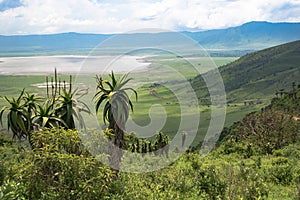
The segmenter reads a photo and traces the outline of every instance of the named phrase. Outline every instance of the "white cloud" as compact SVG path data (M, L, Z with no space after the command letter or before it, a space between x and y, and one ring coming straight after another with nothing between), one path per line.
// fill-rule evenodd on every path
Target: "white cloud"
M300 0L281 0L277 1L269 0L214 0L210 1L196 0L163 0L159 1L151 0L140 1L134 0L121 1L117 0L112 1L102 0L22 0L23 6L6 10L0 13L0 23L1 25L0 34L22 34L45 33L70 32L107 33L125 32L137 29L150 28L158 28L172 30L180 30L191 29L195 30L223 28L230 26L235 26L250 21L300 21Z

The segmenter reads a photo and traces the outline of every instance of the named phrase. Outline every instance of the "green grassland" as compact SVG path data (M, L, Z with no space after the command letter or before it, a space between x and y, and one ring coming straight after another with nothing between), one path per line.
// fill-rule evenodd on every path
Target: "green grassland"
M145 126L152 122L148 113L152 106L159 105L165 110L167 117L166 122L164 126L153 131L152 135L161 130L172 138L178 132L183 130L178 130L182 113L180 109L185 109L185 117L192 120L200 116L200 121L197 131L197 135L193 144L194 146L200 143L205 135L211 118L211 107L200 104L196 113L193 106L182 108L176 95L186 96L186 89L180 80L175 80L172 76L173 71L178 72L183 76L183 80L189 80L200 73L204 73L210 69L232 62L238 58L232 57L214 57L213 61L209 58L184 58L164 57L160 56L159 58L155 57L149 58L152 63L147 72L133 73L129 75L132 79L130 87L137 85L138 97L138 101L134 103L134 111L131 115L132 120L139 126ZM44 97L46 94L46 89L36 87L40 84L45 82L45 76L33 75L35 76L0 76L0 83L1 87L0 92L0 96L16 97L24 87L29 92L38 93ZM250 105L246 106L242 103L235 103L227 107L226 121L224 125L229 126L234 122L240 119L247 113L258 110L265 104L257 105ZM89 88L87 94L81 98L94 110L93 97L96 83L94 76L88 75L73 76L74 87L81 89ZM101 114L99 114L97 121L94 116L84 115L87 127L97 127L99 122L100 126L104 126ZM69 81L69 75L59 75L59 79ZM160 114L158 109L153 118L159 120ZM175 94L167 88L175 84ZM195 131L186 126L184 131ZM51 75L48 75L49 81L51 81ZM151 91L155 91L155 94L151 94ZM3 101L1 99L0 104L3 105Z

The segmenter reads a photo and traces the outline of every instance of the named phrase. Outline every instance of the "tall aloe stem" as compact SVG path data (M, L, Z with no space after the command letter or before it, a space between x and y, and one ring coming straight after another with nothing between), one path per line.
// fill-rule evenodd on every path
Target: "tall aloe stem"
M46 76L46 88L47 98L49 98L49 89L48 86L49 88L48 81L48 76Z

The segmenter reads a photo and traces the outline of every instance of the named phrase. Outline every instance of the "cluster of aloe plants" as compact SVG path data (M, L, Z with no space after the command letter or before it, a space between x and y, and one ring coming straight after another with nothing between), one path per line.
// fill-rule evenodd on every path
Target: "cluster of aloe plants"
M78 94L82 91L72 89L72 76L70 76L69 84L58 79L56 69L54 78L50 78L46 77L46 96L44 97L28 93L23 89L17 99L13 98L11 99L5 96L1 97L7 102L8 106L4 106L0 111L0 119L2 124L3 113L7 113L7 127L13 132L13 137L20 140L24 138L29 140L32 147L31 137L35 130L42 128L48 128L61 127L67 129L75 129L78 122L79 127L84 127L84 120L80 112L90 113L88 106L79 98L83 96ZM96 81L97 85L94 97L96 113L102 109L104 123L108 122L108 129L110 133L109 138L110 139L108 148L110 167L118 172L124 149L126 149L130 142L126 145L125 131L125 125L128 119L130 110L133 111L133 104L127 92L132 90L137 101L137 92L132 88L126 86L131 79L127 74L119 78L112 72L107 80L100 76L96 76ZM147 153L152 151L161 154L165 153L168 157L168 149L161 152L158 150L168 144L169 138L160 132L156 137L155 141L147 147L144 141L139 148L139 141L131 146L132 151Z
M65 80L62 85L57 79L57 73L55 69L55 74L54 81L48 82L48 77L46 78L47 92L47 97L40 96L37 94L32 94L27 92L23 89L17 99L5 96L1 98L9 105L1 107L0 114L1 126L2 124L3 113L7 113L7 128L12 131L13 137L20 140L24 138L29 140L34 130L38 130L41 128L46 128L61 127L69 129L75 129L75 121L79 122L79 126L84 127L84 122L80 112L91 113L88 107L84 102L79 99L78 90L72 90L72 76L70 76L70 82L67 87ZM52 88L52 92L49 96L49 87Z
M126 149L132 151L130 152L142 153L143 155L152 153L157 156L157 155L161 155L165 154L166 157L168 157L169 151L168 145L170 140L169 136L160 131L154 136L156 137L152 139L138 138L135 134L135 133L128 134L126 140L127 140Z

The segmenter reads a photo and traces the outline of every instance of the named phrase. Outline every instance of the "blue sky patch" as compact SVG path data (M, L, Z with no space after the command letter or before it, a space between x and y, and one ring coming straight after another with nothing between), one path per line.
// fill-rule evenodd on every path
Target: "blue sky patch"
M0 12L2 12L6 10L19 7L23 5L20 0L3 0L0 4Z

